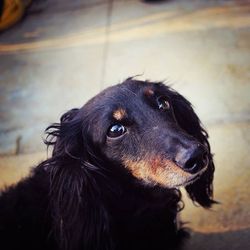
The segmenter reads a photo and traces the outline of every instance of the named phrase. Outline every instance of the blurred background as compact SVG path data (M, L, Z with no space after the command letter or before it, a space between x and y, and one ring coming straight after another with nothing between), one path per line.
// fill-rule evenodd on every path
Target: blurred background
M118 83L130 76L139 75L139 79L149 79L153 81L165 81L190 100L210 135L210 141L216 164L215 181L215 199L222 203L209 211L194 206L185 197L186 207L181 216L193 230L193 236L184 249L243 250L250 249L250 152L249 148L250 134L250 1L244 0L172 0L167 1L117 0L35 0L31 1L19 0L0 0L0 7L0 155L0 188L10 185L26 175L31 167L47 157L46 148L42 141L44 129L51 123L58 121L60 116L69 109L82 106L86 101L105 87Z

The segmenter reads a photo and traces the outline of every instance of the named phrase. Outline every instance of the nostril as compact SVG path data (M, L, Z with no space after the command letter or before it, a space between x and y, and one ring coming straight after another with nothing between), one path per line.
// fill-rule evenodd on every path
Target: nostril
M185 170L191 173L195 173L199 171L207 165L208 157L207 152L202 152L204 153L194 156L187 160L183 167Z
M194 172L194 171L197 167L199 164L199 163L196 158L192 158L188 160L185 164L183 168L189 172Z

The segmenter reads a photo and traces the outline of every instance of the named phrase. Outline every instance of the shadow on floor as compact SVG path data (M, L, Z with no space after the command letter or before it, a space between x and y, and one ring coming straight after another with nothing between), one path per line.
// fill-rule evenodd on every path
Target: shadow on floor
M184 248L184 250L196 250L200 249L205 250L239 250L245 250L250 249L250 242L249 240L250 228L245 228L247 229L242 229L234 231L222 232L213 233L209 233L191 232L191 237Z

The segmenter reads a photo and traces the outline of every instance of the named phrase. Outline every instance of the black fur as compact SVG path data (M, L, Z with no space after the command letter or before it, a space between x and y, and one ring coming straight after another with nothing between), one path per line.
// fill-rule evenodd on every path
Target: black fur
M208 164L206 169L197 181L186 186L190 199L208 209L214 203L212 186L214 167L206 132L201 126L200 121L187 100L172 89L160 83L138 81L130 78L123 83L107 89L92 99L80 109L73 109L64 114L61 118L60 123L53 124L47 128L46 145L54 147L51 157L34 168L30 175L15 185L8 188L2 192L0 199L0 248L6 250L40 250L44 249L63 250L148 250L175 249L187 234L183 228L179 227L176 218L178 212L182 209L181 194L178 188L166 181L165 185L136 177L136 173L124 165L124 160L141 161L146 162L145 154L154 159L154 155L161 159L160 163L166 160L174 161L178 150L184 150L184 144L192 146L202 144L207 154ZM117 138L106 138L110 125L122 123L128 129L125 134ZM164 112L158 109L156 100L158 96L166 96L171 106L171 110ZM120 121L114 120L113 112L120 108L126 109L127 115ZM180 164L181 170L185 176L186 169Z

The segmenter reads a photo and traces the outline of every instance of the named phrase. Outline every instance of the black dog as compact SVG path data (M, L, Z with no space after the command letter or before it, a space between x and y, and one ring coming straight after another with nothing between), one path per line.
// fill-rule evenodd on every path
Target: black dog
M191 200L208 209L214 202L212 198L212 186L214 166L206 133L188 101L172 89L160 83L138 81L130 78L121 84L108 88L92 99L80 109L73 109L62 116L60 123L56 123L47 128L46 144L54 146L52 157L36 167L30 176L4 191L0 199L0 248L4 250L12 249L39 250L45 249L78 250L163 250L174 249L186 234L177 220L177 213L182 209L181 195L178 187L185 186Z

